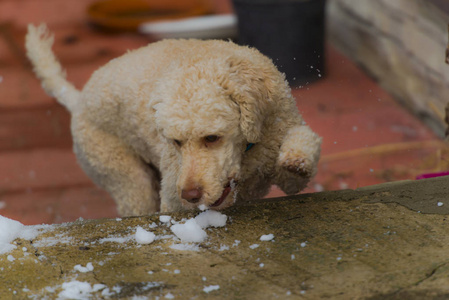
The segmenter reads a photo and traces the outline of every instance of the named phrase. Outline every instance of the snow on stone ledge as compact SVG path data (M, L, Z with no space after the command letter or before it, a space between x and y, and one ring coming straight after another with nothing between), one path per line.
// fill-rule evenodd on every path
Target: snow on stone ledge
M171 226L170 228L173 233L183 242L193 242L198 243L202 242L207 238L207 234L196 221L195 219L189 219L183 224L176 224Z
M227 216L217 211L209 210L208 210L201 213L197 216L195 218L196 223L202 227L200 228L215 227L222 227L226 225L227 217Z
M86 267L84 267L79 264L78 264L74 266L74 270L79 272L84 273L90 272L94 270L93 264L90 262L88 263L87 263Z
M268 234L266 235L262 235L260 238L261 241L270 241L274 239L274 235L272 234Z
M204 241L207 237L207 233L203 229L210 227L221 227L226 226L227 216L216 211L209 210L201 213L197 216L188 220L183 224L178 223L170 227L171 231L183 242L190 242L199 243Z
M11 244L16 238L20 238L29 240L33 239L38 236L41 230L46 228L51 225L44 225L26 226L19 222L2 216L0 214L0 254L4 254L9 252L18 246Z
M203 289L204 292L207 293L211 292L212 291L219 290L220 288L220 286L218 285L211 285L209 286L205 286Z
M152 243L155 239L156 237L154 233L147 231L141 227L139 225L136 230L135 237L137 243L142 244L148 244Z
M173 244L170 248L178 250L199 251L198 245L192 245L188 243L200 243L206 240L208 235L204 229L211 227L222 227L226 225L227 220L227 216L219 212L211 210L207 210L202 212L194 218L188 219L183 223L179 223L173 220L171 216L160 216L160 221L170 227L170 229L182 243L180 244ZM15 239L20 238L31 240L37 237L44 230L54 227L56 225L40 225L26 226L17 221L1 216L0 217L0 254L5 254L18 247L12 243ZM134 240L139 244L149 244L164 237L156 235L152 232L145 230L141 226L137 226L134 234L130 234L126 236L110 236L102 238L97 241L101 244L107 242L124 243L128 243ZM66 236L59 235L47 238L41 241L36 241L35 246L51 246L60 243L70 243L72 238ZM151 228L158 227L154 223L148 226Z

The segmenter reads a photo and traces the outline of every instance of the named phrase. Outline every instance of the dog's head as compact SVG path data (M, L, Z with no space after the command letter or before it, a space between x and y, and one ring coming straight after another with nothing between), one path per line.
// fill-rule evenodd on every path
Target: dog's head
M185 208L204 206L212 209L222 209L234 204L239 188L238 183L240 176L242 161L247 153L248 144L256 144L261 140L264 120L269 109L270 95L269 86L263 72L254 68L250 62L243 59L230 59L220 66L209 65L191 68L180 72L165 91L163 100L154 106L157 125L161 134L166 138L169 147L174 148L180 165L176 183L178 196Z

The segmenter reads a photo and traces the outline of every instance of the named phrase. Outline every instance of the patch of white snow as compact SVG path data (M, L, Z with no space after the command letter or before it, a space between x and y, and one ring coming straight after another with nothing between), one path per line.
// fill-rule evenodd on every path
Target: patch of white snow
M159 216L159 218L160 222L165 223L166 223L170 222L171 218L171 216L166 215L163 215Z
M176 224L171 226L170 228L173 233L183 242L193 242L198 243L202 242L207 238L207 234L196 221L195 219L189 219L183 224Z
M269 234L265 235L262 235L260 238L261 241L269 241L273 240L274 236L273 234Z
M208 207L206 205L202 204L197 207L202 211L204 211L208 209Z
M173 244L169 246L172 249L182 251L193 251L198 252L200 249L198 245L186 243L182 243L178 244Z
M0 254L4 254L16 248L16 245L10 244L17 238L21 238L29 240L34 239L39 233L39 229L45 228L45 226L26 226L19 222L2 216L0 214Z
M155 239L155 237L156 237L154 233L144 230L142 227L138 226L136 230L135 237L137 243L142 244L148 244L152 243Z
M212 285L208 286L205 286L203 289L204 292L207 293L211 292L212 291L217 290L221 287L218 285Z
M226 251L230 249L229 246L225 245L221 245L219 249L217 250L220 251Z
M211 226L214 227L222 227L226 225L227 217L227 216L217 211L212 210L208 210L201 213L195 217L195 220L197 224L201 226L201 228L206 228Z
M74 266L74 270L82 273L86 273L92 271L93 271L94 268L91 262L87 263L86 267L84 267L80 265L79 264Z
M92 293L99 291L106 288L106 286L102 284L96 284L92 287L90 283L86 282L82 282L76 280L69 282L64 282L62 285L62 291L58 295L58 299L92 299Z
M251 249L255 249L259 247L259 245L257 244L252 244L254 245L250 245L249 248Z
M99 243L102 244L106 242L126 243L133 239L134 236L128 235L130 236L120 237L121 236L103 238L99 240Z

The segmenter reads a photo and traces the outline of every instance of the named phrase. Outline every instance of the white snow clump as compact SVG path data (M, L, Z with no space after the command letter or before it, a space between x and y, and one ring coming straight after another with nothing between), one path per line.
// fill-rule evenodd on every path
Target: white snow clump
M274 236L273 234L269 234L265 235L262 235L260 238L261 241L269 241L273 240Z
M152 232L147 231L141 227L139 225L136 230L135 237L137 243L142 244L148 244L152 243L155 239L156 237L154 233Z
M0 214L0 254L4 254L9 252L18 246L11 244L16 238L21 238L29 240L33 239L39 234L38 229L42 228L42 226L26 226L19 222L2 216Z
M222 227L226 225L227 217L226 215L219 213L221 212L210 210L208 210L201 213L197 216L195 218L196 223L202 227L200 228L206 228L211 226L214 227Z
M207 238L207 234L196 221L195 219L189 219L183 224L176 224L171 226L170 228L173 233L182 241L185 242L195 242L197 243L202 242Z
M251 249L255 249L259 247L259 244L252 244L254 245L250 245L249 248Z
M209 285L211 286L207 286L203 288L203 291L206 293L208 293L215 290L217 290L221 287L218 285Z
M208 209L208 207L206 205L202 204L197 207L202 211L204 211Z
M183 224L175 224L170 227L171 231L183 242L190 242L199 243L204 241L207 237L207 233L203 229L210 227L221 227L225 226L227 220L227 216L216 211L208 210L201 213L197 216L188 220Z
M160 222L165 223L166 223L170 222L171 218L171 216L165 215L161 215L159 218Z
M91 262L90 262L88 263L87 263L86 267L84 267L78 264L74 266L74 270L77 271L81 272L82 273L86 273L92 271L93 271L94 268Z
M108 291L106 285L102 284L94 284L93 287L87 282L82 282L76 280L69 282L64 282L62 285L62 291L58 295L58 299L91 299L92 296L91 293L103 290L103 292ZM107 293L102 293L103 296L111 296Z

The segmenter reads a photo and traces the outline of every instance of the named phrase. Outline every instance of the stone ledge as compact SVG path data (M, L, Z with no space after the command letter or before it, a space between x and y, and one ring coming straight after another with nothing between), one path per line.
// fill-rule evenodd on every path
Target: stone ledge
M309 194L247 203L230 208L224 212L229 218L226 227L208 229L208 241L198 244L198 251L182 251L169 248L175 242L172 238L158 239L149 245L138 245L132 237L137 226L141 226L161 237L171 233L167 226L160 224L158 215L117 219L86 220L54 226L31 241L16 239L17 250L0 256L0 298L57 298L64 282L75 281L103 285L103 289L89 294L92 299L102 299L101 292L108 288L110 297L131 298L135 295L150 298L172 296L176 299L204 298L213 299L285 299L303 296L313 299L324 297L335 299L369 298L374 299L418 299L448 296L449 274L449 253L446 246L449 242L448 211L449 176L419 181L407 181L368 187L354 191L350 190ZM111 236L131 238L125 243L104 242L100 240ZM197 213L187 212L172 214L174 220L191 217ZM91 262L94 270L83 273L74 269L75 265L87 266ZM261 235L274 233L274 241L260 241ZM208 294L203 288L220 286ZM158 223L157 228L149 229L148 224Z

